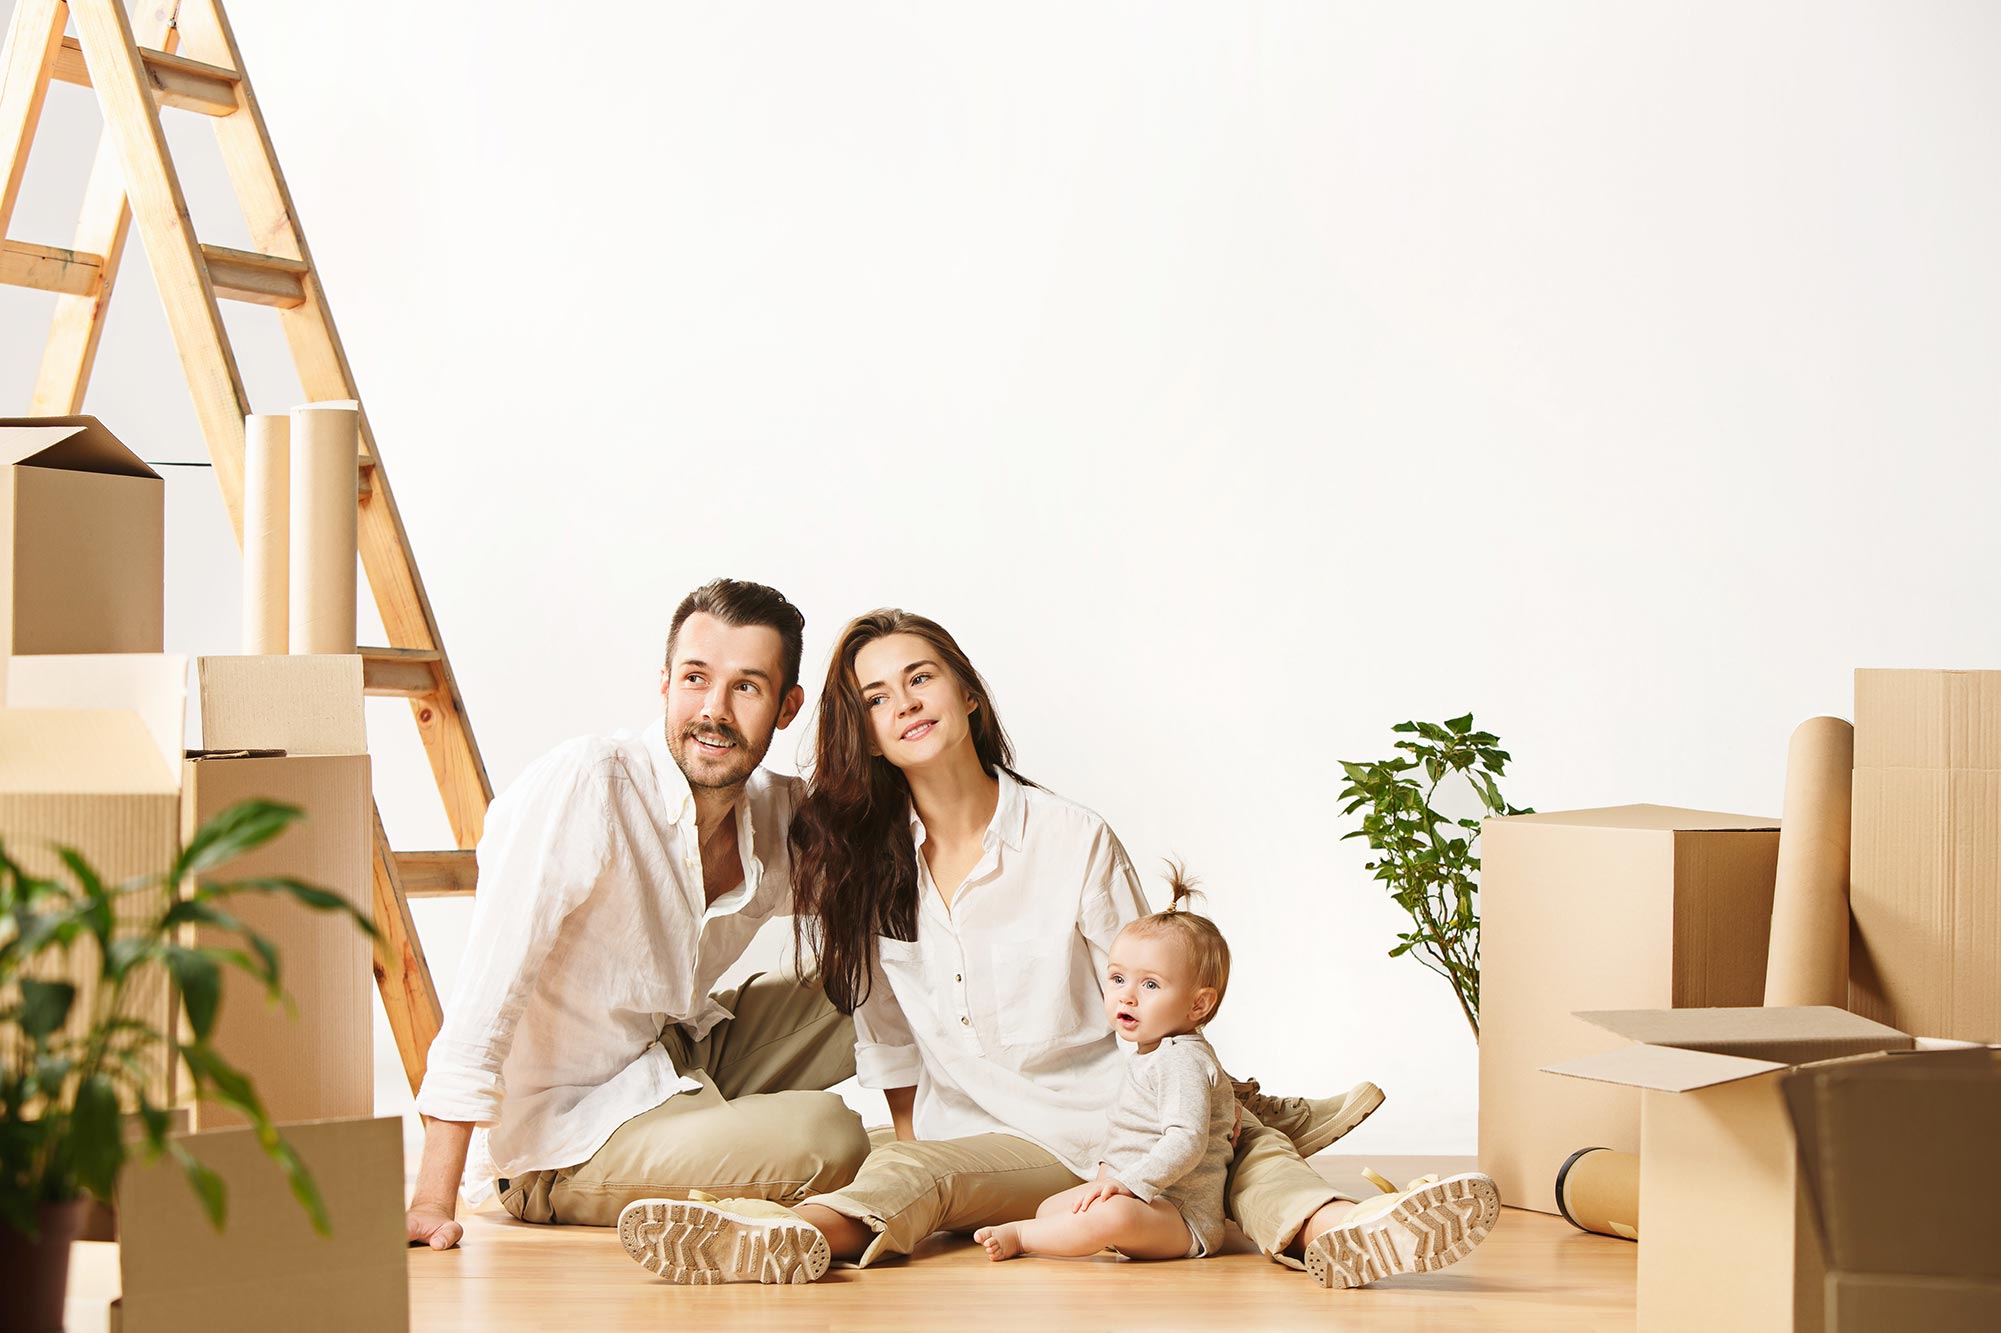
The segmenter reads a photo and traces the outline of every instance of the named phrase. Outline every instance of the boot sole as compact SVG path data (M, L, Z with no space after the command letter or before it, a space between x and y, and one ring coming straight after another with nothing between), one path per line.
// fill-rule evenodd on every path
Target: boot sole
M639 1265L668 1282L680 1285L708 1285L738 1282L801 1284L817 1281L830 1265L831 1253L825 1237L813 1226L795 1219L742 1217L701 1202L653 1199L633 1202L620 1211L617 1228L622 1247Z
M1365 1082L1350 1090L1349 1097L1340 1114L1321 1125L1313 1127L1294 1143L1301 1158L1310 1157L1326 1148L1361 1124L1383 1104L1386 1096L1381 1089L1372 1083Z
M1476 1173L1450 1177L1414 1192L1386 1214L1352 1226L1337 1227L1309 1242L1304 1256L1308 1272L1324 1288L1355 1288L1398 1274L1434 1272L1465 1258L1485 1238L1499 1218L1500 1194L1490 1178Z

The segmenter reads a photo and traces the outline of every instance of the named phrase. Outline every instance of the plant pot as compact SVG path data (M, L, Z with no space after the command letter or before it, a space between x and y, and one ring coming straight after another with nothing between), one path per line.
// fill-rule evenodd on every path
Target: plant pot
M92 1206L88 1198L41 1205L38 1211L39 1236L32 1241L5 1225L0 1225L0 1328L31 1333L62 1333L71 1245Z

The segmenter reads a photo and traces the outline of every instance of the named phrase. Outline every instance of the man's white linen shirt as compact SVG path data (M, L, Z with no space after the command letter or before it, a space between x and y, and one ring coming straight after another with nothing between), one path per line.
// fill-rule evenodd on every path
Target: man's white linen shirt
M997 807L983 838L983 856L946 907L922 854L926 831L913 806L909 820L918 873L917 928L913 942L879 937L871 993L856 1012L858 1081L870 1088L916 1087L912 1126L918 1139L949 1139L999 1131L1036 1141L1082 1177L1094 1174L1109 1105L1123 1082L1124 1062L1104 1011L1101 984L1111 943L1125 924L1148 911L1137 877L1114 833L1098 815L1049 791L1023 784L1001 771Z
M744 883L712 904L707 904L693 791L666 746L663 719L634 731L570 741L536 762L490 807L478 852L478 893L461 973L430 1054L416 1109L426 1116L478 1124L462 1184L469 1200L483 1200L495 1179L588 1161L622 1122L700 1084L679 1075L657 1038L667 1024L684 1023L697 1039L727 1013L709 993L766 920L791 911L792 895L787 833L802 783L758 767L735 808Z

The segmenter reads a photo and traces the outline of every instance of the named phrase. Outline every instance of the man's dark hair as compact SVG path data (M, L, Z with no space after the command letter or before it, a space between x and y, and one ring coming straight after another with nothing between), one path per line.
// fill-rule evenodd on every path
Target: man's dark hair
M704 613L734 627L764 626L781 634L784 678L781 695L788 693L798 682L803 650L804 615L780 592L763 584L718 578L694 590L683 599L672 617L666 648L666 666L672 667L676 639L685 620L694 613Z

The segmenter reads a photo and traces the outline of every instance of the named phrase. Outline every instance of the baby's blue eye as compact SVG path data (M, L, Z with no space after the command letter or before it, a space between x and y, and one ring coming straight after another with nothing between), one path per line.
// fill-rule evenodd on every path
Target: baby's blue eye
M1146 988L1151 989L1158 989L1157 983L1149 979L1147 982L1143 983Z

